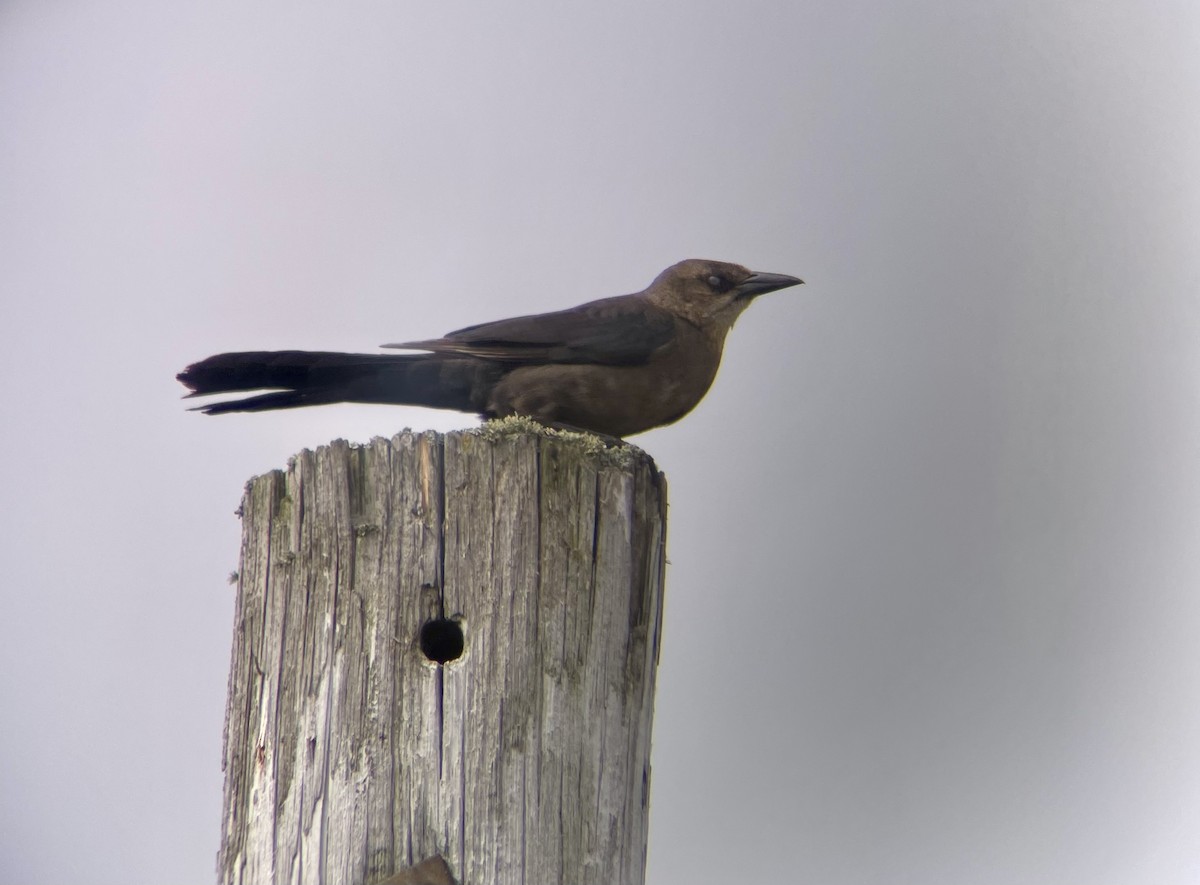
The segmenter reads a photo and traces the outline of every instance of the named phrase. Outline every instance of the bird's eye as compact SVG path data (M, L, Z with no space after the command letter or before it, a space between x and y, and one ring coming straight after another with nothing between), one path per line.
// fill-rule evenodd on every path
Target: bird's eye
M710 287L719 292L724 291L728 286L728 282L719 276L714 274L707 277L706 281Z

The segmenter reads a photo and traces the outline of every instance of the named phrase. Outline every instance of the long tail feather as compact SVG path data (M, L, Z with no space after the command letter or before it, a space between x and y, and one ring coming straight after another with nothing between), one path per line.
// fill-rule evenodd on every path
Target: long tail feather
M260 411L343 402L384 403L415 405L482 413L486 408L486 392L505 368L488 361L436 354L392 355L296 351L224 353L188 366L177 378L190 389L189 397L260 390L275 390L248 398L199 406L195 410L210 414L244 411Z

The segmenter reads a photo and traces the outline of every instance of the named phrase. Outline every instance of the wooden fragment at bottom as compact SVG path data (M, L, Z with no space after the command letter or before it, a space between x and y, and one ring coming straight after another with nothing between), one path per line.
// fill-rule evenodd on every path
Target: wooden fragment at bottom
M425 860L418 864L401 871L376 885L458 885L454 878L450 869L445 860L440 856L434 856Z

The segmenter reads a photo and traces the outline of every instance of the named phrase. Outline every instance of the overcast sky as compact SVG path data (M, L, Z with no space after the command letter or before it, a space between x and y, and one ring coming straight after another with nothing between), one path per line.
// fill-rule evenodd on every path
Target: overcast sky
M429 4L0 1L0 414L4 426L0 674L0 881L16 885L210 883L220 833L221 744L242 484L307 446L473 422L457 414L358 405L212 419L185 411L174 372L223 349L359 349L639 289L679 258L708 257L803 277L808 285L764 297L738 322L710 396L680 424L638 437L671 481L668 598L654 737L649 883L808 882L830 885L1193 885L1200 880L1200 9L1194 1L907 0Z

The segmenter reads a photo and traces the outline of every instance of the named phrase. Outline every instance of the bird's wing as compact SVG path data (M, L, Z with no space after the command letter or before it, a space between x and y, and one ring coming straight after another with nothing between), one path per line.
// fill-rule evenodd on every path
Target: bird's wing
M671 315L635 296L620 296L592 302L562 311L519 317L471 326L452 332L440 339L384 345L390 347L469 355L492 360L531 363L579 363L609 365L635 365L645 363L654 352L671 340L675 326Z

